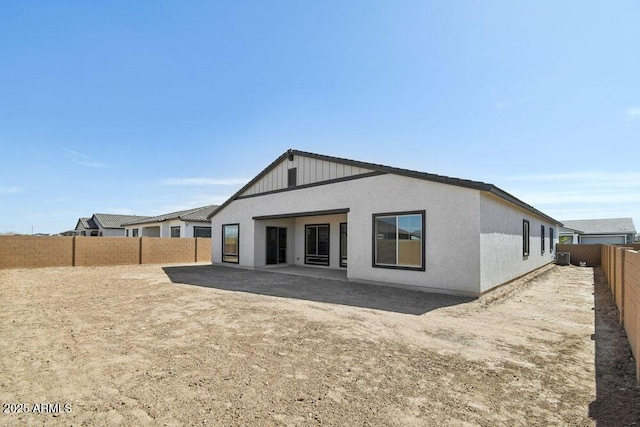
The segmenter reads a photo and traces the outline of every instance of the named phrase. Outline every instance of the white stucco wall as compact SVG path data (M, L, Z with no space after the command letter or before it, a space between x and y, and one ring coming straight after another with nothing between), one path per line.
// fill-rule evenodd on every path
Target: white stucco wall
M480 215L481 219L480 232L481 274L481 291L484 292L494 287L525 274L548 263L553 262L555 246L558 241L558 226L526 210L517 207L503 200L488 193L481 193L480 204ZM530 253L528 257L523 257L523 240L522 236L523 220L528 220L530 224ZM545 253L541 252L541 225L545 225ZM554 228L554 242L549 242L549 228Z
M192 238L194 233L194 227L209 227L212 225L208 222L195 222L191 221L187 222L177 219L159 222L145 223L125 226L125 229L129 230L128 236L133 237L133 229L139 229L139 237L145 236L156 237L171 237L171 227L180 226L180 237L185 237Z
M257 227L252 217L257 216L348 208L348 278L372 282L399 284L435 291L474 294L480 293L480 250L479 191L389 174L273 194L235 200L212 218L212 237L215 242L222 242L222 224L240 223L240 266L259 267L264 265L265 240L264 235L265 221ZM425 271L412 271L372 267L372 214L409 211L425 210ZM339 223L344 221L344 216L338 215L334 217L297 218L293 221L295 233L288 232L288 238L294 237L294 247L295 263L304 263L304 224L331 222L331 267L339 268ZM215 264L221 262L221 244L213 244L212 259ZM291 224L291 219L285 219L282 224Z
M125 230L123 229L106 229L98 227L100 232L101 230L103 238L104 237L124 237L125 235Z

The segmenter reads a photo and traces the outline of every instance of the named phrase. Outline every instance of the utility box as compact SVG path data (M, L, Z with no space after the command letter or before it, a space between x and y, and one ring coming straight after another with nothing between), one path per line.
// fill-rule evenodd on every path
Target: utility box
M556 255L556 264L559 265L565 265L565 266L570 264L570 253L568 252L557 252Z

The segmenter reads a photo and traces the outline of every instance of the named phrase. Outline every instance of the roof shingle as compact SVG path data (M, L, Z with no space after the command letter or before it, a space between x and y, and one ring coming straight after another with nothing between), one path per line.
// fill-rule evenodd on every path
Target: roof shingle
M579 230L584 234L618 234L622 233L627 234L635 234L636 232L632 218L610 218L608 219L598 219L576 220L572 220L562 221L565 226L572 229Z

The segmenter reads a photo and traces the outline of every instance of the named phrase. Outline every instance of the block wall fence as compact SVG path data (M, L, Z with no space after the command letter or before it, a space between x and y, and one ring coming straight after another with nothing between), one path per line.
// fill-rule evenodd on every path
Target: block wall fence
M211 238L194 238L120 237L85 237L81 236L67 237L29 236L0 236L0 269L15 268L30 268L72 266L107 266L112 265L211 262Z
M601 252L602 267L608 284L619 312L620 323L624 326L636 364L636 379L640 384L640 251L640 245L635 244L622 246L602 245Z

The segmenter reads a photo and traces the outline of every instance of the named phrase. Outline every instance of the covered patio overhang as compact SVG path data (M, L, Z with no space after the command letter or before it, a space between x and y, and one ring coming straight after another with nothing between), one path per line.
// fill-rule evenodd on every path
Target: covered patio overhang
M302 217L320 216L324 216L340 214L346 214L351 210L348 208L343 208L341 209L324 210L314 211L299 212L293 213L288 213L268 215L255 216L251 219L256 220L265 220L282 219Z
M291 212L253 216L254 224L254 239L255 267L275 267L294 266L301 268L315 267L347 270L347 227L349 208ZM336 277L346 280L346 272L341 272ZM304 272L299 270L291 270L300 273Z

